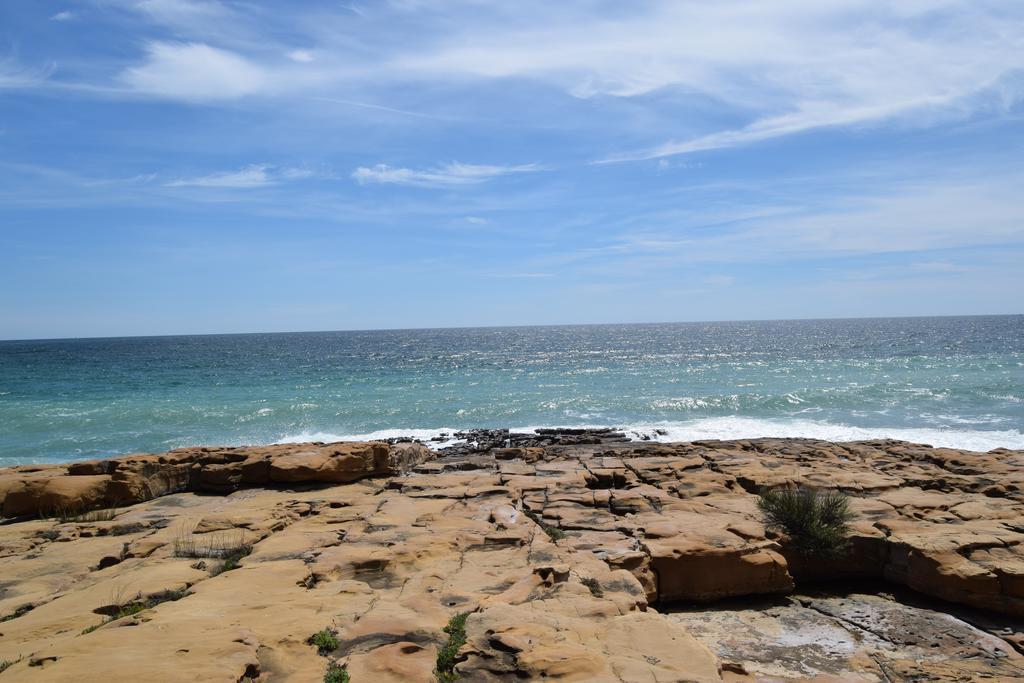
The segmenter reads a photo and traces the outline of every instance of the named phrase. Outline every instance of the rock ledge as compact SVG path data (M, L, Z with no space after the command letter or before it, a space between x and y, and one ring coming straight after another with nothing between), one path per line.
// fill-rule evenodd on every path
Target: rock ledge
M842 443L773 439L672 444L628 442L611 429L605 433L540 434L531 443L497 436L436 454L417 443L306 444L247 448L200 448L56 466L0 470L0 498L8 521L0 526L0 662L7 662L0 681L320 681L330 658L348 668L352 681L429 681L451 616L469 612L457 672L471 682L551 678L569 681L696 681L816 677L856 680L1024 678L1018 623L1024 612L1024 451L974 453L888 441ZM763 487L794 483L846 491L855 512L851 553L840 562L811 562L791 551L785 538L765 528L754 495ZM840 595L853 581L908 588L931 605L906 606L883 596ZM335 632L339 646L321 657L307 639L324 627ZM837 596L785 597L807 581L826 582ZM81 512L118 504L106 514Z

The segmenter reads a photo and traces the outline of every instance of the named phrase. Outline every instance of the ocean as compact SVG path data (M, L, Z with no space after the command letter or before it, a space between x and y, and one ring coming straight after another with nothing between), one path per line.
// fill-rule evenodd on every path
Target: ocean
M841 440L889 437L963 449L1024 448L1024 315L1006 316L741 322L368 331L84 339L0 342L0 465L74 460L203 444L245 444L379 438L404 435L426 438L467 428L498 427L611 426L664 440L797 436Z

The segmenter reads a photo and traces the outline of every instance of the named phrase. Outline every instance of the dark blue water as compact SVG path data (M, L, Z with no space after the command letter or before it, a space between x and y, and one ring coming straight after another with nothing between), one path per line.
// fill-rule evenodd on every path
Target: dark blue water
M1024 447L1024 316L881 319L458 329L166 337L0 342L0 460L7 463L74 459L199 444L235 444L413 434L424 436L457 428L610 425L641 431L663 428L671 439L789 436L847 439L886 436L965 448Z

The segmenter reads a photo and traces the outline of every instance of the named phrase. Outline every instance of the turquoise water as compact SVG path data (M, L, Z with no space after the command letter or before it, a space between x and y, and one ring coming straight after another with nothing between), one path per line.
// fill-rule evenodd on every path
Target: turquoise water
M832 439L891 437L962 448L1024 447L1024 316L881 319L458 329L164 337L0 342L0 463L68 460L199 444L243 444L410 435L423 436L473 427L616 426L641 434L663 429L662 439L806 436Z

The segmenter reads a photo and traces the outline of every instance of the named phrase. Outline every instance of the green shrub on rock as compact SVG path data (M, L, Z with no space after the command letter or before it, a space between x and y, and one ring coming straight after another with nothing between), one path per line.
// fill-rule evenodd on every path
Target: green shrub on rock
M329 663L323 679L324 683L349 683L350 679L349 675L346 669L340 666L336 662L332 662Z
M331 629L325 628L315 633L308 638L308 643L317 647L318 654L325 656L339 647L339 641L335 632Z
M540 526L543 531L547 534L552 541L557 541L566 537L566 533L561 529L547 524L540 515L528 509L524 509L523 511L525 515L535 523Z
M765 490L759 495L758 506L765 517L768 526L785 530L794 549L807 557L834 558L842 555L848 548L849 522L853 515L849 508L849 499L844 493L833 491L820 491L803 487L787 487Z
M448 683L458 680L459 676L454 670L459 649L466 643L465 621L470 613L466 612L452 617L443 629L449 636L447 643L439 650L436 662L435 676L440 683Z

